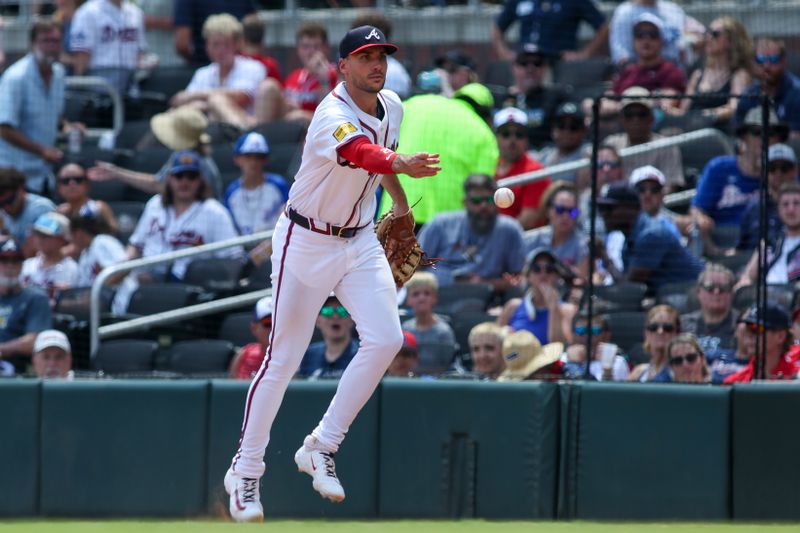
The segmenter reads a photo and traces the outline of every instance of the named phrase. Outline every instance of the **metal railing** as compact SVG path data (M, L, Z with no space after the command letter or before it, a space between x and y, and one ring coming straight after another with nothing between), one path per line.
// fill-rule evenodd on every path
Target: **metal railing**
M121 98L114 86L105 79L97 76L68 76L66 79L66 89L94 89L101 88L107 92L112 101L113 107L113 131L115 136L119 133L124 124L124 106ZM98 137L106 130L102 129L87 129L86 134L91 137Z
M100 326L100 305L102 288L111 277L140 268L166 264L176 260L208 254L233 247L251 244L271 239L273 231L269 230L227 240L124 262L107 267L100 272L91 287L90 300L90 358L94 358L101 339L130 332L143 330L153 325L165 324L226 310L253 303L262 297L271 295L271 288L194 305L180 309L167 311L146 316L138 317L113 324Z
M619 154L622 159L640 154L699 141L710 138L719 138L727 145L731 145L729 139L722 131L712 128L705 128L699 130L659 139L646 143L622 149ZM521 185L575 171L591 167L591 161L588 157L575 161L558 164L534 171L499 180L497 184L501 187L509 187ZM695 189L668 194L663 201L666 206L671 207L688 202L695 195Z

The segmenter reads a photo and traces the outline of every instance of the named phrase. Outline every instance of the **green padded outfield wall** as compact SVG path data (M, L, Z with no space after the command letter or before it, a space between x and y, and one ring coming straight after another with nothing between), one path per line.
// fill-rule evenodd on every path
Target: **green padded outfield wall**
M729 491L730 431L730 389L703 385L586 383L570 385L569 402L579 402L578 407L561 405L572 419L567 422L577 448L562 447L567 471L561 478L571 483L564 487L566 505L562 506L562 518L645 520L673 519L696 520L722 520L730 517Z
M0 516L14 517L35 515L38 511L39 471L39 443L40 381L5 380L0 383L0 404L3 408L0 437Z
M271 433L271 439L266 456L266 470L261 487L262 502L267 516L278 517L373 518L377 516L378 440L379 392L375 393L356 419L336 456L337 473L346 489L346 501L342 504L335 504L321 498L312 488L311 479L307 474L298 472L294 460L294 454L307 434L316 427L335 392L338 381L325 380L321 381L295 381L291 382ZM245 398L249 383L218 380L212 382L211 389L208 470L209 474L207 489L212 514L227 513L227 501L222 483L224 475L237 448L244 410Z
M151 381L44 382L42 386L41 431L41 514L52 516L191 516L205 513L206 460L208 381Z
M800 520L800 387L796 382L784 384L776 383L735 386L733 390L732 445L733 518L740 520Z
M384 517L443 517L524 518L550 519L554 517L557 461L558 401L557 385L546 383L493 383L481 382L398 380L385 379L383 383L381 400L380 495L380 515Z

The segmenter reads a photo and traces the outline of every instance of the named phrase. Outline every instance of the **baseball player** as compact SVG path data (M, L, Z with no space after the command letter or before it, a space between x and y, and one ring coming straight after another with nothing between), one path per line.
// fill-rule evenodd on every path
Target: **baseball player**
M263 511L259 494L259 479L265 470L263 459L273 423L285 391L308 346L319 310L332 290L351 313L360 334L360 349L341 377L336 394L319 424L306 438L294 456L298 468L312 477L312 486L323 497L338 503L346 496L335 472L334 455L358 412L368 400L403 341L397 308L395 283L384 252L372 230L376 208L375 191L380 183L393 199L395 214L408 213L408 202L395 174L402 173L417 177L434 176L440 169L437 153L397 154L395 150L402 114L400 98L384 88L388 55L397 50L376 27L363 26L350 30L339 44L339 68L345 81L337 85L320 103L309 126L301 163L284 213L278 220L272 239L273 330L264 360L248 391L239 448L224 479L232 517L237 521L262 521Z

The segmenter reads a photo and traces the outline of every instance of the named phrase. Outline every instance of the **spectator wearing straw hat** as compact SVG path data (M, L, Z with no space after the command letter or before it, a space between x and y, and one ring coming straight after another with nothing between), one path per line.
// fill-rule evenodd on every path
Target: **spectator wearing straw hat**
M543 346L533 334L527 331L522 330L513 332L506 336L503 342L502 352L505 369L498 377L497 381L532 381L537 380L554 381L560 379L563 365L560 360L563 349L563 344L559 342L547 344Z
M50 329L41 332L37 335L33 345L32 366L36 377L43 379L73 379L74 375L72 368L73 357L70 343L66 335L61 331Z
M251 380L260 368L269 345L269 340L272 328L272 318L273 306L271 297L265 297L257 301L253 311L253 316L250 326L250 331L256 341L245 345L235 355L229 366L229 374L231 378L242 380Z
M795 380L800 370L800 366L788 355L792 342L791 323L788 312L779 304L769 300L765 306L763 318L757 305L753 304L740 319L745 328L745 334L743 338L744 350L750 357L748 366L736 373L730 375L724 379L723 384L747 383L762 377L756 373L756 365L757 343L762 335L766 335L765 344L763 376L769 380Z
M778 214L777 203L778 192L784 184L798 181L798 168L796 154L790 146L779 142L769 147L768 156L768 193L766 207L767 214L766 237L768 243L775 243L783 228L783 224ZM739 242L736 248L740 251L751 251L756 248L761 235L760 208L760 199L759 195L754 195L749 201L742 217Z
M176 152L184 150L195 150L201 155L200 166L202 174L211 185L213 196L218 199L222 199L222 180L218 167L210 155L208 147L211 138L206 132L208 121L202 112L185 105L153 116L150 121L151 132L160 143L174 151L171 157L165 163L157 173L151 174L125 169L111 163L99 161L86 172L91 181L102 181L117 179L131 186L151 194L159 193L168 176L171 161Z
M528 155L528 118L526 113L520 109L511 107L502 109L494 114L494 126L499 152L499 159L494 179L498 180L542 169L543 165ZM516 218L525 230L542 225L541 200L544 192L550 183L550 178L544 178L536 181L511 187L516 201L510 206L505 208L498 208L499 213Z

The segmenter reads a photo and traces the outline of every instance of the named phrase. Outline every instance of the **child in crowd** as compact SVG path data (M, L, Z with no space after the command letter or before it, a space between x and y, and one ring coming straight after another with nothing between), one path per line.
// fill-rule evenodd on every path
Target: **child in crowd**
M71 218L70 223L72 238L72 244L78 256L78 277L76 287L90 287L99 273L105 268L114 264L127 260L127 256L124 246L114 237L106 233L108 229L104 221L95 213L87 212Z
M506 335L505 329L493 322L483 322L473 327L469 334L468 339L473 371L491 380L496 380L506 368L506 362L503 356L503 345Z
M406 284L406 304L413 310L414 317L402 323L403 330L411 332L416 338L419 354L419 369L428 372L437 370L442 371L446 370L452 362L455 351L455 336L453 330L443 318L432 311L438 300L438 281L433 273L417 271ZM449 344L452 348L449 352L445 349Z
M229 368L230 377L236 379L251 380L259 369L269 346L269 339L272 327L272 297L264 297L257 302L253 312L253 319L250 325L250 330L256 342L250 343L241 348L234 357Z
M353 336L354 322L347 310L332 292L321 309L316 324L322 335L323 340L311 344L304 355L296 377L315 379L322 378L339 378L358 351L359 343Z
M238 140L234 149L234 162L242 170L242 176L230 184L225 191L224 204L231 214L238 231L243 236L273 228L288 199L288 187L286 181L282 176L264 171L268 162L269 148L266 138L258 133L252 132L242 135Z
M32 230L33 244L37 255L24 261L20 275L20 281L23 286L38 288L46 292L50 300L51 308L55 305L60 290L76 286L78 279L78 266L74 259L65 255L62 249L69 243L69 220L63 215L54 212L50 212L39 216L34 223Z

